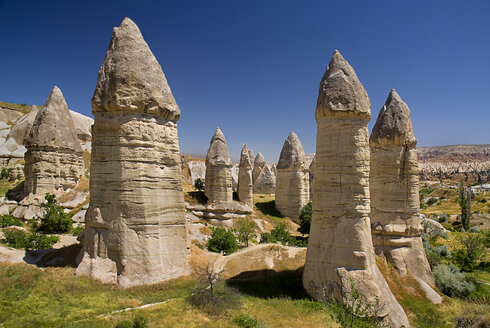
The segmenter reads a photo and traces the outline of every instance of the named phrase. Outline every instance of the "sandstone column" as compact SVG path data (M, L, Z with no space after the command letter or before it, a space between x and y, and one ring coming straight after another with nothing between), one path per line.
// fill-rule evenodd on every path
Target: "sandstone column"
M435 284L423 246L421 236L422 228L419 216L420 207L419 196L418 163L416 149L416 140L413 133L410 111L407 105L393 89L389 95L387 100L380 112L370 138L371 156L370 188L371 198L371 216L373 243L377 254L384 255L394 266L399 274L406 275L409 270L414 276L430 284Z
M245 144L242 149L241 154L239 166L238 187L238 197L240 201L249 205L253 207L253 193L252 170L252 162L250 156L250 148L249 150Z
M97 85L92 100L94 118L90 189L90 206L87 212L83 246L83 257L77 269L77 274L88 275L106 282L116 282L123 287L155 283L178 277L189 273L185 210L183 197L181 164L176 122L180 117L180 110L176 103L161 67L143 38L139 29L129 18L125 18L119 27L114 28L110 45L98 75Z
M217 202L232 202L233 198L232 179L232 168L233 164L229 154L225 138L221 130L217 128L210 142L210 146L207 153L206 160L205 187L205 194L210 203Z
M255 184L258 180L259 177L263 171L265 166L266 166L266 162L265 159L261 153L259 152L255 158L254 160L253 175L253 183Z
M84 170L83 165L82 150L78 140L76 130L66 102L59 88L55 86L51 92L43 108L37 113L26 142L25 164L24 168L25 176L25 189L26 193L43 195L58 190L66 190L75 187Z
M291 132L285 141L282 149L277 167L276 187L275 196L275 202L276 208L280 211L283 216L288 217L294 221L299 223L298 218L301 210L309 201L309 175L308 171L309 167L305 167L305 156L303 148L299 139L295 133Z
M381 309L377 315L384 317L387 324L394 327L409 326L408 320L402 308L397 302L376 265L370 225L369 173L370 155L367 123L370 119L370 101L354 70L337 51L335 51L320 84L316 110L317 130L317 142L313 191L313 212L305 267L303 277L303 285L311 296L319 300L328 301L332 295L339 301L344 301L351 289L351 281L355 285L364 301L375 304L375 297L379 298Z

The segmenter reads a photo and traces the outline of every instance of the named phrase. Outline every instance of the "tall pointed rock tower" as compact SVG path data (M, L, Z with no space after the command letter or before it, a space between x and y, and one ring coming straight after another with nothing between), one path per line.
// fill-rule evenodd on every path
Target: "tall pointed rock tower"
M373 242L377 254L383 255L392 263L399 274L405 275L409 272L416 278L421 279L431 285L435 284L423 246L421 236L422 228L419 216L420 207L419 196L418 164L416 149L416 140L413 133L410 111L407 105L394 90L391 90L385 104L381 110L370 137L371 157L370 187L371 199L371 215Z
M253 207L253 192L252 169L252 161L253 157L250 157L251 153L250 154L251 149L248 149L245 144L242 149L241 154L239 165L238 182L238 197L240 201L249 205Z
M64 190L75 187L84 170L83 166L82 149L78 140L76 130L65 99L60 89L55 85L44 106L37 114L34 120L33 125L26 140L27 151L24 156L25 160L25 193L42 195L60 190Z
M316 110L317 132L317 142L312 207L313 212L305 267L303 277L303 285L310 295L317 299L327 301L333 296L339 301L345 301L350 292L353 283L364 301L373 304L379 299L381 310L376 314L383 318L387 324L394 327L409 326L409 322L402 308L396 300L376 264L371 234L370 218L369 171L370 159L369 140L367 123L370 119L370 101L354 70L337 50L335 51L320 84Z
M106 282L116 282L123 287L161 282L189 273L186 225L179 146L176 123L181 115L161 67L143 38L138 27L129 18L125 18L119 27L114 28L109 48L98 75L97 85L92 100L94 118L90 190L90 206L87 212L83 246L83 255L76 274L88 275Z
M233 201L232 176L232 166L233 164L229 154L226 140L221 130L217 128L210 142L210 146L207 153L206 159L205 188L205 194L210 203L217 202L229 203Z

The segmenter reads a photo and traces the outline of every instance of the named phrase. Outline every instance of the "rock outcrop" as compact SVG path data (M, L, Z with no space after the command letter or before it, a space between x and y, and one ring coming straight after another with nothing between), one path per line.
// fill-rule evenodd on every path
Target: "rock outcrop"
M392 263L399 274L405 275L409 272L414 276L423 280L429 284L434 285L435 283L422 243L421 234L423 230L419 216L420 211L418 169L416 146L416 140L413 133L410 111L407 105L399 96L395 90L391 90L387 100L380 112L372 131L370 139L371 155L370 187L371 203L371 217L373 242L376 253L384 256Z
M255 185L259 177L263 171L266 165L266 163L265 159L261 153L259 152L255 158L254 160L253 175L253 181L254 185Z
M139 29L130 19L125 18L119 27L114 28L110 45L98 75L97 85L92 100L92 108L95 119L93 131L90 190L90 205L87 211L82 257L76 272L81 275L87 275L105 282L116 282L123 287L161 282L189 273L187 235L180 155L176 123L181 115L161 67L143 38Z
M43 195L47 193L52 193L57 190L61 191L74 188L84 171L82 154L82 150L79 143L73 121L66 102L59 88L55 86L51 92L43 108L38 112L26 141L25 165L24 169L25 177L25 193Z
M252 169L252 160L250 157L250 148L249 150L245 144L242 149L241 154L239 165L238 188L238 197L240 201L253 207L253 192Z
M299 139L295 133L291 132L285 141L283 146L277 166L276 188L275 195L275 202L276 208L280 211L283 216L288 217L299 224L298 218L301 210L310 200L309 179L308 167L306 165L304 150Z
M231 160L225 138L221 130L217 128L210 142L210 146L207 153L206 160L205 187L205 194L210 203L217 202L232 202L233 198L232 179L232 168L233 164Z
M254 193L271 194L275 193L276 182L275 165L265 164L263 171L259 176L254 185Z
M338 51L335 51L320 84L316 110L317 132L317 142L313 197L313 212L306 261L303 276L303 285L307 292L316 299L327 301L333 296L339 301L345 301L354 284L364 302L374 304L378 297L381 308L377 315L384 318L385 323L393 327L410 326L407 317L392 293L376 264L371 234L369 186L370 155L368 129L367 124L370 119L370 101L354 70L341 55Z

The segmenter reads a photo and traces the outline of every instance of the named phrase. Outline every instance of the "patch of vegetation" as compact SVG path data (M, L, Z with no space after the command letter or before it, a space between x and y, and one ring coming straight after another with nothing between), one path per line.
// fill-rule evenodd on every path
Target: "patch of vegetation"
M37 230L44 233L61 233L68 232L72 227L72 221L70 217L64 212L62 208L58 205L54 194L46 194L45 197L46 203L40 205L45 209L46 213L40 220L40 225Z
M0 107L6 108L14 110L19 111L25 114L29 112L31 108L31 105L23 104L17 104L6 102L4 102L0 101ZM40 107L39 105L38 107Z
M9 214L5 214L0 216L0 228L3 228L11 226L17 226L22 227L23 225L22 221L20 219L16 218Z
M240 218L237 222L237 226L236 230L237 236L239 241L245 244L245 248L249 246L249 240L250 240L256 237L255 230L255 225L253 221L249 218Z
M73 236L78 236L84 231L85 227L85 226L80 225L75 228L73 228L72 233Z
M38 233L28 233L22 230L12 228L8 229L4 229L3 232L4 237L2 241L6 243L9 247L18 248L16 249L22 248L34 250L51 248L60 239L56 236L46 235Z
M194 184L194 188L198 190L200 192L204 190L204 179L201 179L199 178L195 180Z
M258 320L246 314L241 314L235 317L234 316L233 323L235 323L238 327L243 328L257 328L258 326Z
M478 233L469 233L464 235L460 235L456 238L461 245L453 254L454 262L463 270L472 272L486 259L487 253L485 242L485 236Z
M283 245L299 247L306 247L308 242L308 238L294 237L288 232L286 223L282 222L276 226L268 233L262 233L260 236L260 243L280 243Z
M460 272L459 268L453 265L438 264L433 270L433 272L436 282L436 287L440 290L445 294L452 297L465 297L469 295L474 289L474 285L470 282L466 281L466 277L464 273Z
M132 322L131 320L125 320L118 323L113 327L115 328L144 328L148 327L148 319L144 316L140 314L138 314L133 318Z
M312 202L310 201L309 203L302 208L299 217L300 222L300 226L298 229L299 232L303 234L309 234L311 224L312 214Z
M8 168L3 167L0 172L0 179L7 180L9 179L10 171L10 169Z
M185 201L192 205L200 204L203 205L207 203L208 199L205 195L203 191L190 191L184 194Z
M237 242L233 233L230 231L220 227L216 227L218 228L214 228L210 238L207 243L207 250L218 253L222 252L226 255L236 252L238 248Z
M261 202L256 202L255 205L259 211L260 211L265 215L267 215L279 218L283 218L283 216L277 209L275 205L275 200L269 200L271 201Z

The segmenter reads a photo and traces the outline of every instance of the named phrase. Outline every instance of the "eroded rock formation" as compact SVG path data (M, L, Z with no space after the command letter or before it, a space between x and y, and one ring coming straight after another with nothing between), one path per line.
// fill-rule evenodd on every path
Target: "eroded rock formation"
M306 165L304 150L299 139L295 133L291 132L285 141L283 146L277 166L275 201L276 208L280 211L283 216L288 217L294 221L299 222L298 219L301 209L309 202L310 197L308 168Z
M77 274L88 275L106 282L116 282L123 287L161 282L189 273L186 223L182 183L181 163L176 123L181 115L161 67L143 38L139 29L130 19L125 18L119 27L114 28L110 45L98 75L97 85L92 100L94 118L90 189L90 204L86 216L86 229L84 234L82 259L77 269Z
M369 140L367 123L370 119L370 101L354 70L341 55L338 51L335 51L320 84L316 110L317 132L317 141L313 197L313 212L306 261L303 276L303 284L308 293L316 299L327 301L333 296L339 301L344 301L350 292L353 283L364 301L374 305L378 297L381 308L377 315L386 319L385 323L395 327L409 326L408 320L402 308L394 297L376 264L370 225L369 173L370 159Z
M249 150L245 144L242 149L241 154L239 166L238 187L238 197L240 201L249 205L253 207L253 192L252 169L252 160L250 157L250 148Z
M232 202L233 198L232 179L232 168L233 164L231 160L225 138L221 130L217 128L210 142L210 146L207 153L206 160L205 187L205 194L210 203L217 202Z
M44 106L37 114L26 142L25 164L24 168L25 178L25 192L29 194L39 194L52 193L57 190L63 191L75 187L84 170L81 147L79 143L73 121L66 102L59 88L55 86L51 92Z
M416 278L420 278L431 285L435 284L423 246L421 236L422 228L419 216L420 211L418 170L416 146L416 140L413 133L410 111L407 105L399 96L395 90L391 90L385 104L380 112L370 138L371 158L370 184L372 235L376 253L383 255L392 263L399 274L405 275L410 271Z
M256 184L256 181L257 183L259 177L263 171L266 165L266 163L265 159L261 153L259 152L255 158L254 160L253 175L253 183Z

